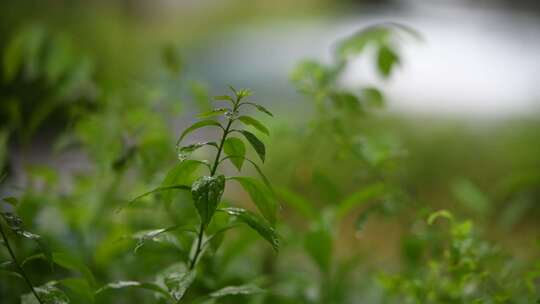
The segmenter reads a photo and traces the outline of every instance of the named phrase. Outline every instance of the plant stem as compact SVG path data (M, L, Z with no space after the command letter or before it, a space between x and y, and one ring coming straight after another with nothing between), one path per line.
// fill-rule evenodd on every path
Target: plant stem
M219 158L220 158L224 143L228 134L233 121L231 118L228 122L223 134L214 162L211 172L211 176L214 176L217 170L219 163ZM236 109L236 105L233 110L233 113Z
M189 266L189 270L193 270L196 264L196 262L201 252L203 235L204 235L204 225L201 223L198 235L197 243L197 247L193 258Z
M6 247L16 267L20 274L23 278L33 294L40 304L44 304L44 303L39 296L35 290L30 280L23 269L18 262L14 253L10 245L7 237L5 234L1 224L0 225L0 234L1 234Z
M213 177L216 172L220 162L219 160L222 152L225 141L229 133L232 124L235 118L230 118L224 130L212 168L210 173ZM189 270L193 270L196 264L198 258L201 253L202 247L202 243L204 234L205 226L201 223L198 234L196 250L192 260L191 261L189 266ZM232 111L233 113L237 111L239 102L240 101L237 97L236 103L235 101Z

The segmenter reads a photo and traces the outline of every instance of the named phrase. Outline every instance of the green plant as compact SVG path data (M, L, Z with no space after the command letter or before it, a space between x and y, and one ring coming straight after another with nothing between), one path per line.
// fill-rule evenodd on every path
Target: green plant
M137 250L147 242L154 240L167 233L179 231L192 236L192 245L181 263L176 263L157 276L154 283L143 283L132 281L124 281L111 283L98 290L98 295L108 289L135 287L152 290L163 302L178 303L183 300L186 293L197 277L197 266L204 252L211 247L215 250L219 247L225 232L243 223L253 229L277 251L279 246L278 237L274 227L276 223L276 214L278 206L271 185L257 164L246 156L246 148L243 140L231 135L240 135L251 145L263 163L267 155L265 145L253 132L237 127L237 123L253 127L261 133L269 134L268 129L253 117L239 114L242 107L252 107L268 115L273 116L267 109L258 104L245 100L251 93L244 89L238 91L231 87L233 96L224 95L216 97L217 100L229 103L229 107L221 107L198 115L201 119L183 131L177 142L177 150L179 163L168 172L161 186L135 198L132 203L152 194L158 193L163 194L164 201L171 201L177 190L190 192L192 201L199 218L198 229L190 225L179 224L137 234ZM237 181L249 194L262 216L243 208L229 206L221 200L225 190L226 182ZM191 294L192 301L200 301L232 295L259 293L261 289L251 284L237 286L228 286L204 295ZM187 145L182 145L184 138L194 131L204 127L213 127L222 130L222 135L218 141L199 142ZM239 172L245 163L250 163L261 177L262 182L252 177L238 176L225 177L219 170L225 161L230 161ZM204 147L209 147L216 150L215 155L212 162L191 159L191 154ZM200 167L205 168L209 173L192 180L192 176ZM215 221L217 211L230 218L223 223ZM224 119L225 125L213 118L221 115Z
M462 221L456 220L453 214L446 210L440 210L429 215L426 227L417 233L417 238L425 247L420 254L420 259L424 254L427 259L422 261L422 266L394 275L383 274L379 276L379 280L387 292L387 300L397 303L533 303L537 298L538 288L533 281L538 278L537 266L533 269L525 267L506 254L498 247L480 238L471 221ZM443 219L447 221L448 225L436 224Z
M39 255L44 257L49 263L51 267L55 260L53 254L40 235L35 234L25 230L23 226L23 222L14 212L1 212L0 216L3 220L0 224L0 233L2 237L2 243L6 249L12 261L3 262L0 269L4 273L23 280L30 290L30 294L26 294L21 297L21 303L26 304L34 303L45 304L57 303L58 304L69 303L69 300L63 291L57 287L57 281L51 281L41 286L37 287L33 284L29 276L25 270L24 265L28 260L28 258L22 261L19 260L10 241L10 235L17 237L34 241L39 247L42 253ZM13 197L8 197L3 199L4 202L15 208L19 201Z

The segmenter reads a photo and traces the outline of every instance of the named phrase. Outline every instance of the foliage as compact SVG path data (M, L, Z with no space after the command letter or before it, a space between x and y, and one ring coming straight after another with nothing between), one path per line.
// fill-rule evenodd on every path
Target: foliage
M302 105L302 112L277 123L269 109L251 100L251 91L231 88L231 94L215 96L215 109L206 85L188 80L183 73L188 70L176 44L167 44L158 55L165 65L158 81L142 75L145 85L102 82L99 68L106 65L99 56L86 57L74 49L71 39L45 27L28 27L14 33L2 52L4 57L2 101L7 100L4 124L0 137L0 163L11 163L8 147L21 136L29 139L53 112L42 112L40 105L28 113L15 109L23 105L27 86L44 97L45 109L69 110L68 124L50 146L54 153L81 153L84 157L82 169L65 172L42 165L25 166L23 180L0 173L0 182L6 181L0 224L2 234L0 298L7 303L252 303L529 303L537 301L540 269L536 245L527 247L527 257L515 257L506 252L507 244L493 245L499 228L511 239L515 238L512 228L528 223L522 220L537 213L538 175L530 165L526 170L513 170L494 186L486 187L464 172L440 182L449 188L443 195L449 202L430 201L418 194L437 190L434 181L444 173L443 166L480 168L464 160L439 161L446 149L460 144L431 141L427 150L406 155L402 139L407 138L401 129L377 116L385 105L384 81L391 79L404 62L399 50L403 38L419 38L417 33L402 25L390 23L369 27L339 42L329 63L311 60L300 63L290 77L307 102ZM364 84L346 88L341 81L352 61L369 54L383 85ZM176 120L180 111L190 112L195 105L202 112L176 136L171 130L184 122ZM444 210L429 214L430 207L446 204L449 211ZM80 81L69 90L64 87L74 79ZM459 221L463 214L471 215L471 221ZM86 108L86 101L97 102L98 106ZM101 94L86 94L91 87ZM500 140L502 146L517 144ZM538 138L533 134L522 142ZM466 146L474 152L474 142Z

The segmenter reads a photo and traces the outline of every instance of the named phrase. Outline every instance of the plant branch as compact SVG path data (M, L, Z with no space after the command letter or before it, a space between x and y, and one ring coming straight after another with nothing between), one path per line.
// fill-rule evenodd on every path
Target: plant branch
M213 166L210 173L212 177L214 176L220 163L220 159L224 144L227 137L230 131L231 126L234 121L234 118L230 118L224 130L214 161ZM191 270L193 270L196 264L198 258L202 251L202 243L204 234L205 226L202 222L198 234L196 250L192 260L190 263L189 268ZM237 96L236 100L233 106L232 112L235 113L238 109L241 98Z
M35 290L35 289L29 278L26 274L24 270L20 265L18 262L16 257L9 243L7 236L6 236L2 226L0 223L0 234L1 234L6 247L17 269L23 278L33 294L40 304L44 304L44 303L39 296Z

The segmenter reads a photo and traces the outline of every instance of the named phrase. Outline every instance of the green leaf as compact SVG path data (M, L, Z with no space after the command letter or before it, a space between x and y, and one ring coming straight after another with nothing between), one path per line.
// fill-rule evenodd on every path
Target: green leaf
M270 116L273 117L273 115L268 109L261 105L256 103L250 102L246 102L241 104L246 104L254 106L257 110Z
M46 242L42 238L41 236L27 231L23 229L23 221L16 214L9 212L0 212L0 216L5 222L10 230L17 235L24 238L32 240L37 244L44 255L50 264L52 264L53 260L51 251Z
M183 297L188 288L189 288L195 279L196 275L196 271L187 271L189 272L179 273L175 272L170 274L165 278L164 282L167 287L172 298L176 301L180 301Z
M62 267L81 274L86 281L88 282L90 286L96 286L96 282L94 276L91 271L84 263L84 262L80 260L76 257L72 255L68 254L64 252L55 252L52 254L54 263L55 263Z
M381 91L376 88L372 87L369 87L362 89L362 95L364 100L370 105L376 107L382 107L384 104L384 97Z
M8 276L11 276L22 280L23 281L24 281L24 277L17 272L4 269L0 269L0 274Z
M189 127L183 131L176 144L178 146L179 144L184 138L186 136L190 133L200 128L208 126L217 126L221 128L222 128L221 124L218 122L214 120L208 119L209 120L205 120L199 121L193 124Z
M22 34L18 34L10 40L4 48L3 65L4 75L4 81L8 82L12 81L17 75L20 69L23 64L23 55L24 39L25 38Z
M167 186L183 184L191 184L193 180L193 175L196 171L201 165L206 165L205 163L197 160L184 160L176 165L168 171L166 176L161 184L163 186Z
M70 301L63 291L56 287L56 282L50 282L42 286L34 288L36 292L44 304L69 304ZM21 304L38 304L39 302L32 293L29 293L21 296Z
M360 102L357 96L348 92L338 92L333 94L332 95L332 99L336 107L340 108L345 109L354 113L356 112L356 113L360 111Z
M241 89L235 92L235 93L238 98L241 99L252 95L252 92L248 89Z
M217 108L212 110L198 114L197 117L202 118L206 118L215 116L223 114L229 111L229 109L227 108Z
M263 181L264 183L270 191L270 192L274 193L273 187L268 179L264 174L258 165L253 161L245 157L235 156L227 156L226 158L231 160L236 158L240 158L250 163L255 169Z
M73 60L71 54L71 46L65 36L58 35L54 37L50 44L50 47L47 52L46 57L44 61L44 66L46 77L49 83L55 85L61 78L61 77L67 73L71 64Z
M268 130L262 123L255 119L249 116L241 116L237 118L242 122L247 125L253 126L254 127L261 132L267 135L269 135L269 131Z
M138 240L134 250L135 253L143 246L149 241L159 242L160 241L159 237L163 234L171 231L178 230L195 233L197 232L193 229L188 228L182 225L175 225L170 227L157 229L146 231L142 231L134 234L133 237Z
M272 226L274 226L276 222L276 215L278 207L278 204L274 194L273 194L271 190L258 180L250 177L231 177L230 179L238 181L244 189L250 196L252 200L265 219L269 221Z
M229 224L229 225L222 227L216 231L210 236L209 236L205 242L202 247L204 249L208 243L215 253L219 248L224 238L224 235L226 231L230 230L239 226L238 224Z
M63 286L69 290L74 294L84 300L85 303L94 303L95 299L94 298L94 291L86 280L79 278L69 278L65 279L59 280L59 284Z
M378 50L377 61L378 70L383 77L387 78L391 75L392 70L396 64L399 64L399 57L390 47L386 45L382 45Z
M264 144L253 134L252 133L245 130L240 131L255 150L262 161L263 163L265 160L265 156L266 150Z
M148 290L159 293L169 298L169 293L158 285L153 283L133 281L119 281L110 283L102 287L96 291L96 294L99 294L105 291L113 289L136 288Z
M452 213L447 210L440 210L430 214L427 220L427 222L430 226L431 225L439 218L445 218L452 222L454 218L453 217Z
M253 284L248 284L244 285L236 286L231 286L225 287L216 291L212 292L209 296L213 298L220 298L226 296L243 295L247 295L263 293L265 292L264 290Z
M18 204L18 199L14 197L5 197L7 198L3 198L3 201L13 206L19 205Z
M316 219L319 217L317 212L309 202L301 196L295 193L284 187L278 187L276 190L277 195L281 198L281 200L289 205L295 209L304 216L310 219Z
M262 237L270 243L273 249L277 252L279 249L279 238L274 228L264 219L251 212L241 208L231 208L220 209L220 211L226 212L227 214L238 217L237 219L246 224L258 233Z
M310 256L315 262L319 267L321 271L327 273L330 269L332 253L332 237L329 231L326 229L319 228L311 231L305 236L304 242L304 246L306 250Z
M339 43L336 49L336 56L341 60L345 60L349 57L354 56L358 56L365 50L368 45L379 45L385 42L389 38L391 31L388 27L379 25L375 25L364 29L349 37L345 39Z
M194 178L194 174L198 169L202 165L207 165L200 161L196 160L192 160L186 159L177 164L172 168L168 172L161 185L163 187L174 185L188 185L192 184ZM166 203L171 203L175 197L176 191L174 190L170 190L163 193L163 201Z
M234 137L230 137L225 140L224 145L224 152L229 156L235 156L230 158L231 161L236 168L240 171L243 164L246 150L245 146L243 141Z
M136 197L127 203L128 206L132 204L136 201L149 195L159 192L176 189L183 190L190 190L192 189L188 186L184 185L173 185L169 186L162 186L142 194ZM118 210L118 212L122 210L124 206L121 206Z
M192 186L191 191L195 206L199 214L203 226L207 226L211 219L221 199L225 186L225 178L222 174L217 176L205 176L201 177L194 182Z
M187 157L192 153L200 148L204 146L212 146L218 148L218 145L214 142L199 142L197 143L196 143L180 147L177 147L178 158L182 161L186 160Z
M348 214L352 209L357 207L370 200L381 196L386 193L386 188L383 182L376 182L361 189L357 191L350 195L338 204L337 212L336 214L338 219Z

